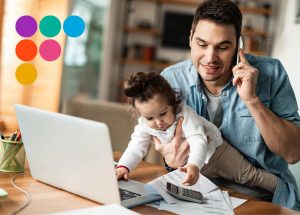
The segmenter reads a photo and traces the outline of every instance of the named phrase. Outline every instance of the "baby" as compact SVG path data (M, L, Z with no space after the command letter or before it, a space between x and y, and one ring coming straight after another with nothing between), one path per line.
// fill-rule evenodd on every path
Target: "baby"
M127 181L129 173L143 158L146 154L151 140L151 136L157 137L162 143L166 144L170 143L173 138L177 123L179 118L183 117L182 128L183 133L190 147L189 157L187 163L179 169L187 174L181 183L184 185L193 185L198 181L200 169L202 174L212 177L223 177L236 182L253 186L259 186L271 192L275 191L277 180L276 176L255 167L242 157L243 156L222 138L221 134L217 127L199 115L191 108L182 102L183 97L182 94L175 91L162 76L154 72L146 73L139 72L130 76L125 82L124 91L125 95L130 98L130 103L140 116L128 146L118 163L116 170L118 179L125 178ZM228 163L235 164L228 168L225 164L223 170L223 163ZM269 179L275 180L274 183L269 184ZM222 169L222 171L213 171L211 170ZM226 174L217 174L221 172L226 172Z

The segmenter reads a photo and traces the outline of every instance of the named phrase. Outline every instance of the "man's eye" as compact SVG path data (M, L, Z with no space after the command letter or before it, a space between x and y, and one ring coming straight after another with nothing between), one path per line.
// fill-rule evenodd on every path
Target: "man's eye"
M218 47L220 50L225 50L229 48L228 46L222 46Z
M159 116L162 116L166 114L168 112L164 112L159 114L161 115Z
M202 47L206 47L207 45L202 43L198 43L199 46Z

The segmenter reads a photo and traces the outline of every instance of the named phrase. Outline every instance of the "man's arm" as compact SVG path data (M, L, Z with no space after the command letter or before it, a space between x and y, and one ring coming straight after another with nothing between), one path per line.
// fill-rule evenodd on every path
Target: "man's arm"
M233 83L237 88L238 93L241 98L245 104L248 108L259 129L262 136L266 144L271 151L279 155L285 159L289 163L295 163L300 160L300 128L291 122L290 122L275 115L272 111L265 107L256 94L256 88L258 73L258 71L248 63L242 51L240 49L240 54L241 62L233 68L233 72L234 76Z
M294 124L284 119L280 118L267 108L263 104L257 96L253 100L245 102L255 121L265 142L270 150L284 158L289 163L293 164L300 160L300 127L298 127Z

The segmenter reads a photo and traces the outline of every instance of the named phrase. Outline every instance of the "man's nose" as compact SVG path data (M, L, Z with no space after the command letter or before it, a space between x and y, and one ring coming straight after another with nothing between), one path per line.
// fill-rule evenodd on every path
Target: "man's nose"
M206 51L206 59L207 63L211 63L215 62L215 61L217 57L217 53L215 49L213 48L215 47L209 47Z

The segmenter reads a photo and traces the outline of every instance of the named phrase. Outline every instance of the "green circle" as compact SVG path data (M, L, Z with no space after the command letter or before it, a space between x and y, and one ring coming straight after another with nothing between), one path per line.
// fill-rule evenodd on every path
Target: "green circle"
M49 16L46 16L41 20L39 25L40 31L44 36L49 37L53 37L57 35L60 31L61 29L61 25L60 20L56 17L51 15L47 15Z

